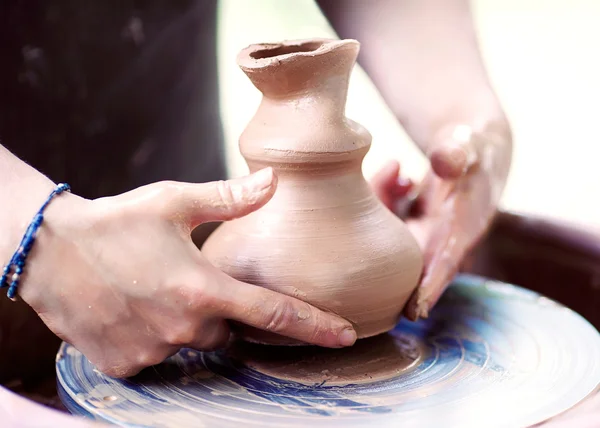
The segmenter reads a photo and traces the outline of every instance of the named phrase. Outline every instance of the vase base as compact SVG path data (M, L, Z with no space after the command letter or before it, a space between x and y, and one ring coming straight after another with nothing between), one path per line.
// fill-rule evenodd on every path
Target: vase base
M234 335L236 340L258 345L275 346L309 347L314 345L308 343L267 331L248 326L244 326L238 325ZM397 319L389 323L377 325L377 329L372 328L368 330L357 331L358 335L357 342L363 340L372 338L389 332L395 328L397 324Z
M410 337L399 334L381 334L376 336L359 340L352 347L337 349L309 346L298 348L287 346L262 345L243 341L237 342L227 351L231 359L248 368L274 378L309 385L327 384L329 386L338 386L362 384L387 380L408 372L419 365L425 353L423 348L419 342Z

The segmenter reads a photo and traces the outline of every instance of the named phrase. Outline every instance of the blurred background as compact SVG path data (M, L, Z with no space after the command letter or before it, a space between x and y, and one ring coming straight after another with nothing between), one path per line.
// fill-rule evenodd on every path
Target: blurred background
M515 149L512 169L502 201L503 209L561 220L588 228L600 229L600 140L597 126L600 114L600 57L598 53L600 41L600 2L593 0L472 0L473 11L488 72L510 120L514 132ZM312 0L220 0L218 27L218 60L221 109L225 133L229 174L236 177L248 171L238 149L238 137L254 113L261 96L237 66L235 60L238 51L250 44L311 37L337 37ZM346 115L365 126L374 135L372 148L364 163L364 173L368 179L390 156L401 161L404 173L417 180L425 172L426 162L399 125L364 72L357 66L352 77Z

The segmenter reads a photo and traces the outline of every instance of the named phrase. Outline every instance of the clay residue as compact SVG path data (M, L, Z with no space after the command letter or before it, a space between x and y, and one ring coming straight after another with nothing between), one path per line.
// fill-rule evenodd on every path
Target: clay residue
M423 350L413 337L385 334L376 337L360 340L352 348L336 349L313 347L287 347L269 346L240 342L235 344L230 350L231 358L249 368L278 379L310 385L322 385L337 386L369 383L393 378L417 366L423 357Z

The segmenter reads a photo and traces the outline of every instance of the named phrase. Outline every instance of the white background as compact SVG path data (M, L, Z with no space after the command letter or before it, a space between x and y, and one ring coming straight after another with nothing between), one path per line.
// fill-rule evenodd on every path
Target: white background
M600 228L600 0L473 0L473 7L481 45L491 78L511 121L515 138L515 157L508 185L502 200L502 208L573 222L585 227ZM237 176L247 173L246 167L237 147L239 135L255 111L260 95L235 64L235 57L240 49L253 43L315 37L336 37L313 0L220 0L219 21L219 56L221 107L224 122L230 175ZM346 114L367 127L374 137L371 151L365 160L364 171L368 178L387 158L394 157L402 161L406 173L417 179L424 173L425 161L401 129L362 70L358 69L353 73Z

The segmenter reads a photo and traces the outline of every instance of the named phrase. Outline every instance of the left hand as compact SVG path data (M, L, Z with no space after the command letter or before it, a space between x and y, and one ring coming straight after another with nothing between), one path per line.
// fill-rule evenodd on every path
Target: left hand
M446 136L442 135L429 154L431 168L418 188L417 195L406 214L399 212L398 204L406 204L412 186L405 179L399 178L400 166L395 160L389 163L372 178L371 184L377 194L386 206L404 219L423 251L425 264L421 281L404 310L405 316L412 320L426 317L457 272L464 257L486 232L497 210L497 206L507 178L512 150L510 131L507 124L502 123L477 132L466 126L457 126Z

